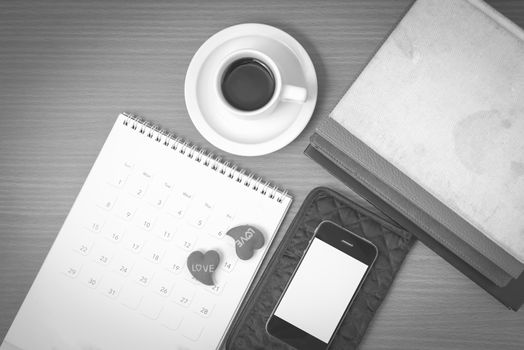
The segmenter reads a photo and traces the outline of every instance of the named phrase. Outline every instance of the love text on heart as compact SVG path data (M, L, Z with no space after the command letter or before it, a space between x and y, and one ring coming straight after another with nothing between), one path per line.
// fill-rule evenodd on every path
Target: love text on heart
M216 267L216 266L212 264L206 265L208 264L191 264L190 267L192 272L199 272L201 271L213 273L215 271Z
M244 234L239 237L239 238L235 240L237 246L240 247L241 247L248 241L252 238L255 232L250 226L244 233Z

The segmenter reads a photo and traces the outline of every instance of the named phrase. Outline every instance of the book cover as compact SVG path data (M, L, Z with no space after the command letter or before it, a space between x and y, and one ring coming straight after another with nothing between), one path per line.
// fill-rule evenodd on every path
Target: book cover
M524 105L521 98L524 94L524 32L481 0L418 0L411 8L381 47L312 139L312 145L336 162L334 152L318 145L324 142L348 157L380 183L379 189L367 183L368 189L379 194L387 202L443 246L499 287L503 287L521 275L524 267L524 138ZM394 197L386 196L386 192L394 192Z

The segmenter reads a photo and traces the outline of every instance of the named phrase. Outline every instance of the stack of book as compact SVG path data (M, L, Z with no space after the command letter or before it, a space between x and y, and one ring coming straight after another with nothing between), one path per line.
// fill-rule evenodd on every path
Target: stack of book
M518 310L524 298L524 31L481 0L419 0L414 3L371 60L330 115L314 133L306 153L401 225L509 308Z

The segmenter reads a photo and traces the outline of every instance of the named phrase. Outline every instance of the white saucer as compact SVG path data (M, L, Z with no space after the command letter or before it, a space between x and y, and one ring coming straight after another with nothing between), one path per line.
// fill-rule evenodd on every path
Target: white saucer
M251 23L237 25L224 29L210 37L199 49L193 57L188 68L185 80L185 102L191 119L198 131L213 145L229 153L245 156L255 156L271 153L287 145L299 135L310 120L316 104L317 96L317 77L312 61L303 47L293 37L281 30L268 25ZM307 91L307 98L304 103L280 102L270 116L264 118L246 119L233 115L222 108L216 89L216 72L221 61L229 54L240 49L254 49L263 52L274 60L281 71L283 83L304 87Z

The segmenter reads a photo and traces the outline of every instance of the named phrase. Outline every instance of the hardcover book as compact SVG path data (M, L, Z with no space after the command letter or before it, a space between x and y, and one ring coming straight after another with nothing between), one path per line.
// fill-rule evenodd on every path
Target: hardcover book
M524 31L481 0L419 0L414 3L329 116L315 132L306 153L348 184L511 309L519 309L524 298L524 118Z

